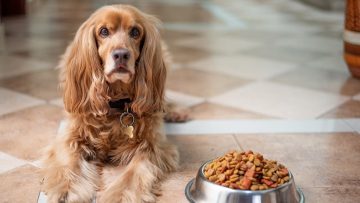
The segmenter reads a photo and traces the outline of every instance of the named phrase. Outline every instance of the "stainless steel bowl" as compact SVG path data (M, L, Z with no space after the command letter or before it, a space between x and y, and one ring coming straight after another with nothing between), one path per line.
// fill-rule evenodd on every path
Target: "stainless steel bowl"
M305 201L304 196L301 190L295 186L294 178L291 173L289 173L290 181L276 188L272 189L258 191L244 190L238 190L225 187L216 184L211 182L206 179L203 173L205 165L210 162L206 162L206 163L202 165L198 171L196 178L191 180L187 185L185 189L185 194L190 203L196 203L304 203Z

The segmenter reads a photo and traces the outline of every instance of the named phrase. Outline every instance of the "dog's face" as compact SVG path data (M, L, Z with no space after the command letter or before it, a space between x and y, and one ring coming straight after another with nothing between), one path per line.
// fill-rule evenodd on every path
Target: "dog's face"
M160 34L158 29L159 21L154 17L146 14L133 7L124 5L114 5L101 8L92 14L79 28L73 41L68 48L60 64L62 71L62 79L63 97L66 110L71 113L89 113L97 115L105 115L109 110L108 101L125 97L129 97L132 101L131 105L131 109L139 115L156 111L160 111L163 107L164 86L166 77L166 69L163 57L161 43Z
M124 9L115 9L99 13L96 17L95 21L96 39L98 48L98 52L101 59L104 70L104 74L107 81L111 83L120 80L125 83L128 83L132 80L135 73L135 67L140 54L142 41L144 34L144 29L140 22L142 21L130 10Z

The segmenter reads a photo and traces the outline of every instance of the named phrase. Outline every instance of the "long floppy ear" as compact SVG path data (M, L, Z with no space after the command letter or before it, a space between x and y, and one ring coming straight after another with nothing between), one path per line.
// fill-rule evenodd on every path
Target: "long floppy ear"
M139 116L143 114L158 112L164 110L164 89L166 77L166 69L163 56L161 44L161 40L160 33L158 27L160 23L158 19L150 15L142 14L144 19L143 21L144 31L144 37L142 45L141 53L138 60L138 64L135 71L136 71L134 84L135 92L134 100L131 107L134 112Z
M105 114L107 110L106 93L107 89L101 66L100 58L98 54L94 26L89 19L81 25L76 34L74 39L67 49L60 64L61 70L61 86L63 90L63 97L65 108L69 113L84 114L89 113L99 115Z

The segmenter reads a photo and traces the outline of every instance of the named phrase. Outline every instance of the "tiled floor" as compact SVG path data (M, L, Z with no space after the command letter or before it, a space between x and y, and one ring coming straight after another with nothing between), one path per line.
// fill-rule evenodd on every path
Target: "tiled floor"
M350 77L342 57L342 45L343 13L316 10L297 1L281 0L213 0L209 1L183 0L125 1L151 14L158 16L164 23L163 37L173 56L173 70L168 75L166 98L189 108L194 122L210 119L213 126L203 126L206 122L199 124L198 134L184 132L195 123L176 126L183 131L171 131L169 139L180 147L181 165L179 171L169 176L162 184L163 194L158 202L185 202L184 187L189 180L194 177L201 163L233 149L258 151L287 165L292 172L299 187L303 189L307 202L350 202L357 202L360 195L360 121L360 81ZM63 117L63 106L58 90L56 64L79 25L94 10L102 5L119 2L115 0L91 0L85 1L61 0L32 0L30 4L30 12L28 16L5 18L5 39L0 49L0 202L34 202L39 189L38 161L42 148L47 145L56 134L60 122ZM230 134L225 132L205 133L208 128L221 129L232 123L242 123ZM285 125L295 126L292 133ZM257 131L257 125L264 127ZM283 122L274 124L274 120ZM241 128L248 123L248 128Z

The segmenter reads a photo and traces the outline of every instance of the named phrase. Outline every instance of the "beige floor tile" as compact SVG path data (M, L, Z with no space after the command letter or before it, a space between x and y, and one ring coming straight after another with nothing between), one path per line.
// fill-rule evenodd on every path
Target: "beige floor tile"
M277 43L277 45L285 47L292 47L307 50L312 50L321 52L326 53L337 54L341 54L343 49L343 43L341 39L337 40L335 40L332 38L321 37L311 36L311 37L304 35L305 36L300 36L290 37L281 41Z
M210 136L198 135L190 135L188 136L168 136L169 140L177 146L179 150L180 154L180 165L183 170L188 170L195 171L205 162L216 157L221 156L231 150L235 150L239 148L235 140L232 135L214 135Z
M175 45L170 45L169 43L169 50L171 57L175 63L186 64L190 62L196 61L202 59L204 59L212 55L211 54L211 53L207 51L192 47L187 47Z
M58 85L58 71L51 69L47 70L44 70L33 72L26 74L1 80L0 81L0 85L9 89L29 95L42 99L49 100L60 96Z
M166 100L171 103L174 103L181 106L186 107L190 107L196 105L205 101L205 99L200 97L197 97L181 93L175 91L167 90L166 91Z
M180 40L184 40L190 38L192 38L200 35L198 33L190 32L169 30L163 30L162 33L161 33L164 40L167 44L172 44L170 45L177 44L179 43L176 43Z
M326 56L326 55L315 51L298 49L295 47L288 48L286 47L281 47L273 45L264 44L263 46L249 50L245 51L242 51L241 53L252 56L255 56L272 60L274 60L291 63L295 63L297 64L315 60L317 58Z
M244 40L240 38L224 38L220 36L214 35L215 36L210 35L204 37L204 36L192 38L176 42L181 46L194 47L204 50L223 55L228 54L232 54L242 50L246 50L261 46L261 43L254 40L253 41L245 40Z
M19 158L32 161L37 160L40 156L41 150L55 137L60 121L63 117L61 108L51 105L43 105L35 107L0 117L0 134L2 135L0 138L0 150Z
M1 55L0 53L0 63L2 64L0 67L0 79L4 78L18 75L38 70L49 69L55 66L54 65L41 61L40 61L29 58L18 57L7 55Z
M162 182L161 189L162 187L162 195L159 197L158 202L161 203L167 203L171 202L182 203L188 203L187 199L186 199L184 190L185 190L186 185L191 179L195 178L197 170L196 169L183 171L185 170L181 169L179 171L174 173L170 174L166 180Z
M294 64L283 62L270 60L257 57L249 56L217 56L219 57L214 57L203 60L200 60L190 64L188 66L199 70L215 72L216 73L225 74L229 76L237 76L250 79L264 79L269 78L274 76L288 71L296 67Z
M315 118L347 101L348 97L301 88L288 86L269 82L258 82L229 91L221 95L216 96L210 99L210 101L219 104L251 111L275 117L295 119L306 118Z
M348 96L352 96L360 92L360 80L354 79L356 78L351 77L349 73L330 70L322 70L313 68L300 68L278 76L273 78L272 81L295 86L335 93Z
M328 70L333 70L341 72L345 72L348 73L348 68L344 60L343 56L339 54L335 54L335 55L328 56L320 58L314 60L308 61L307 66L323 69Z
M248 82L247 80L241 79L234 77L198 70L188 69L182 68L184 69L179 69L174 71L169 74L167 81L167 87L172 90L200 97L208 97L223 93L229 90L240 86Z
M1 174L0 177L1 184L0 185L0 190L1 202L8 203L34 202L36 202L40 189L40 180L41 180L37 171L39 169L29 165L25 165L27 166L20 167L14 170Z
M360 187L358 186L344 187L334 186L330 186L332 187L310 187L302 188L303 191L305 196L305 201L307 202L328 203L351 203L358 202L358 201L360 194Z
M199 4L196 3L192 4L187 4L183 5L179 4L175 4L159 3L154 2L152 3L147 5L146 9L145 10L149 13L157 13L159 18L162 19L163 22L170 23L180 22L184 23L189 22L201 22L205 23L216 22L220 22L219 20L215 18L212 14L205 9Z
M299 33L303 34L303 35L312 33L317 32L321 30L321 28L317 25L302 23L301 24L297 23L296 24L291 22L283 23L273 22L275 23L269 23L265 21L262 23L254 24L251 28L253 31L262 32L266 31L269 32L285 34L285 33L291 36L295 36L299 35ZM295 38L294 41L297 38L293 37ZM306 43L311 43L309 42L308 42Z
M360 94L358 94L354 96L353 99L360 101Z
M57 99L53 99L49 102L52 104L63 108L64 106L63 99L61 98L55 98Z
M339 133L335 134L265 134L243 135L237 135L236 138L241 147L246 150L250 149L261 153L270 159L277 160L287 166L293 174L297 183L301 187L331 187L335 185L340 186L351 186L354 184L353 180L358 178L360 174L356 163L360 163L360 151L358 147L360 143L359 135L350 133Z
M22 94L3 88L0 87L0 94L2 99L0 101L0 116L9 113L13 112L30 107L45 103L43 100L41 100Z
M13 157L7 154L0 151L0 174L5 172L9 170L11 170L15 168L26 164L26 161L18 159L19 158Z
M350 100L339 106L334 109L330 110L329 112L325 113L326 114L320 117L322 118L360 118L360 101L354 100Z
M271 118L268 116L239 109L220 105L207 102L203 102L205 103L202 103L192 107L190 111L192 112L190 114L192 119L260 119Z

